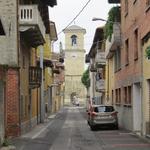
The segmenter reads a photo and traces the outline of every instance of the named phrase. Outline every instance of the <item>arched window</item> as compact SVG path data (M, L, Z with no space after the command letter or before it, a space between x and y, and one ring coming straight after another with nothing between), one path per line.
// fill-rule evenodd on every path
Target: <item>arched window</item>
M71 36L71 40L72 44L71 42L72 46L78 45L77 44L77 36L75 35L73 35Z

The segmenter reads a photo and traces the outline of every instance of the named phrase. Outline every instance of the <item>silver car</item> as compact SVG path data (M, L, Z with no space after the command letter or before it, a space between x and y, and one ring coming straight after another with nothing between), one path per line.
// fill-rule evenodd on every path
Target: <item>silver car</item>
M89 125L91 129L92 130L93 130L97 127L101 127L103 125L109 125L113 126L114 129L118 129L118 118L117 116L118 112L116 111L115 110L113 106L107 105L92 105L88 111L88 118L87 120Z

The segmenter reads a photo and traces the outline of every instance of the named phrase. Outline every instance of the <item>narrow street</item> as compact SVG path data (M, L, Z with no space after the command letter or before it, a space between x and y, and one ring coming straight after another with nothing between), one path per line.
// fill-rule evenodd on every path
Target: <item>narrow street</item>
M98 150L136 150L149 150L150 148L150 143L149 143L144 140L138 138L131 133L123 130L113 130L106 128L102 128L95 131L91 131L86 121L86 113L84 108L78 107L68 107L61 109L55 117L50 117L46 123L44 124L39 125L36 127L29 133L13 140L13 144L15 145L17 150L93 150L91 149Z

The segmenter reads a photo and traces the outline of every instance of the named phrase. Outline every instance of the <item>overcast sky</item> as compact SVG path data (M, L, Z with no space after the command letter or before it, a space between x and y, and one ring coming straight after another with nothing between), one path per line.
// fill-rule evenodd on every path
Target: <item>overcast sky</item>
M75 25L77 25L86 29L85 40L85 45L84 47L86 51L86 53L88 53L92 44L93 39L95 31L96 28L105 24L105 22L99 21L92 21L93 16L94 17L97 17L105 19L107 19L107 15L110 8L114 6L110 4L108 4L108 0L91 0L90 2L80 15L75 21L72 25L75 23ZM57 0L57 6L53 6L55 7L49 9L50 16L50 20L54 21L56 25L57 33L58 33L64 29L72 20L79 12L88 1L89 0ZM58 41L54 43L54 50L57 51L58 51L59 42L61 41L63 45L63 49L65 48L64 45L64 33L61 33L58 37Z

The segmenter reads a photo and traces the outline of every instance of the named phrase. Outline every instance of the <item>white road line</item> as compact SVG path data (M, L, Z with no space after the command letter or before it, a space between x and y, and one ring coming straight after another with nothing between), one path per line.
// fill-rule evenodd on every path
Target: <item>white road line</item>
M34 139L38 137L41 133L45 131L48 127L49 126L51 125L53 121L50 122L50 123L37 133L33 136L32 137L31 139Z

